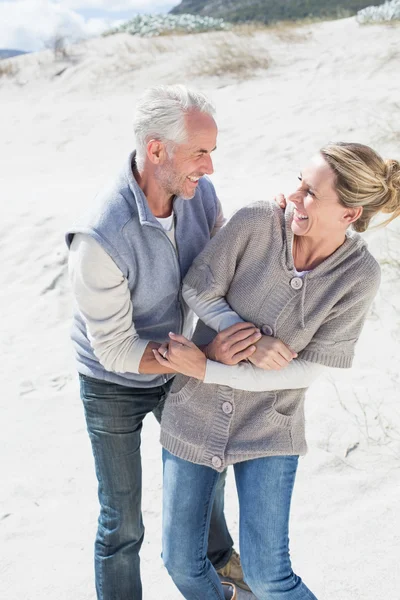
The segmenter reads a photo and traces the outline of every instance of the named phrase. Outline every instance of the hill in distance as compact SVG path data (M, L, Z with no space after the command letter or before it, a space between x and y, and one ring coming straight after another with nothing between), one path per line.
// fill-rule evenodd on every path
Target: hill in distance
M281 0L277 2L273 0L182 0L180 4L173 8L169 13L176 14L196 14L218 18L231 22L257 21L265 23L283 20L297 20L309 17L320 18L334 18L354 15L360 10L368 6L383 4L385 0Z
M26 54L26 52L24 51L12 49L0 49L0 60L3 59L21 55Z

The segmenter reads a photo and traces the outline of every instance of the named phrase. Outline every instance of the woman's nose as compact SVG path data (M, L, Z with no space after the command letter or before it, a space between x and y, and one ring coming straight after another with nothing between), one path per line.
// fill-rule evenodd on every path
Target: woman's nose
M290 193L287 197L288 201L295 203L297 203L301 201L302 200L302 196L300 192L298 191Z

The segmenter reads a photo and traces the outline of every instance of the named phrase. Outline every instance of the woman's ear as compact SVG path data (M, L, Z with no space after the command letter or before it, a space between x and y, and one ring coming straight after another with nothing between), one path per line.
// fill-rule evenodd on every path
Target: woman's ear
M346 224L348 226L358 220L361 216L363 211L363 207L356 207L352 208L346 208L346 209L342 217Z

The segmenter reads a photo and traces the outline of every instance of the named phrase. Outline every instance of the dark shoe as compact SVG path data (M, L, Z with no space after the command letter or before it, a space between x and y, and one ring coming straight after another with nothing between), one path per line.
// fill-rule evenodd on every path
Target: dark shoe
M225 600L236 600L237 598L236 589L234 585L230 583L226 582L221 582L223 587Z
M233 551L231 557L227 564L222 568L216 571L222 577L232 580L236 586L246 591L251 592L251 590L245 582L243 578L243 572L240 560L239 554L234 550Z

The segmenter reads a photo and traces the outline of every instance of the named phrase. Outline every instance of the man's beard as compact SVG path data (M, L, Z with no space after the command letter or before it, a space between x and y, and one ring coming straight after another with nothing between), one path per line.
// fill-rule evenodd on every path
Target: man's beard
M185 187L186 177L177 173L174 168L172 161L168 160L168 162L158 167L155 173L155 178L167 195L175 196L179 196L185 199L191 199L194 197L196 190L190 195L184 190Z

